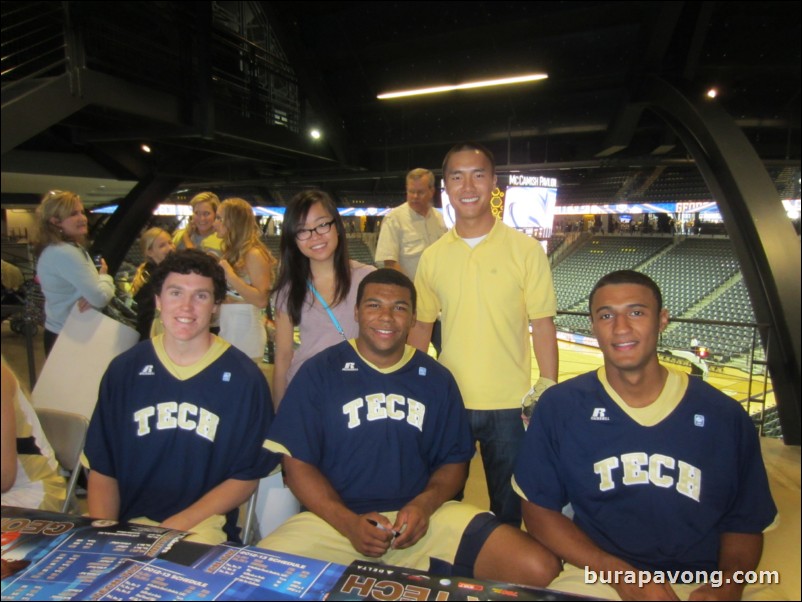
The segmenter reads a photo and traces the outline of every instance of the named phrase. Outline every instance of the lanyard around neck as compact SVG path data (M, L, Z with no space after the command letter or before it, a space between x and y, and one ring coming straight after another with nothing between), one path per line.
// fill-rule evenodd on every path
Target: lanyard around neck
M347 338L341 325L330 307L323 298L312 283L311 280L307 282L309 289L315 296L328 314L335 328L345 341Z

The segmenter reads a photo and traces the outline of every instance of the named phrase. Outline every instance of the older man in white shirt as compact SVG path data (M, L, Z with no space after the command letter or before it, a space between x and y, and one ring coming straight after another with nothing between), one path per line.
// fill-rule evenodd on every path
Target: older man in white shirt
M396 269L402 272L414 281L419 260L424 250L441 237L447 230L442 214L433 208L432 203L434 196L434 174L429 170L422 168L415 168L408 173L406 179L406 203L393 209L383 220L378 240L375 256L376 263L383 262L384 267ZM437 321L432 337L432 343L439 355L440 347L440 329Z

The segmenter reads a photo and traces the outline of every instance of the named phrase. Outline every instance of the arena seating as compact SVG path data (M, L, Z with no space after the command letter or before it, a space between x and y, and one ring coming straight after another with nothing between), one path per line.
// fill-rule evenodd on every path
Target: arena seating
M276 259L276 261L280 259L280 236L264 236L262 240Z
M560 310L573 310L579 303L584 305L578 311L586 311L586 301L589 291L589 284L594 283L605 274L615 270L632 268L638 266L670 245L673 239L667 237L642 237L598 236L580 242L578 248L569 254L553 268L553 272L558 308Z
M688 201L712 201L710 193L697 168L684 168L668 167L660 175L651 185L646 188L638 198L631 199L639 202L662 203L676 202L677 200Z
M682 315L696 303L725 283L733 275L738 272L739 266L728 239L707 239L690 237L675 246L667 253L646 266L642 270L660 285L664 295L664 304L676 316Z
M565 240L565 236L551 236L547 241L547 255L551 256L555 252L564 244Z
M360 238L352 238L347 238L349 255L351 259L367 265L374 265L374 257L367 245Z
M627 190L630 178L632 178L629 170L604 170L604 173L596 174L581 172L574 186L567 186L560 189L559 194L559 203L564 204L577 204L592 203L607 204L612 199L620 198L621 194ZM568 183L564 178L571 177L561 173L564 184Z
M597 236L577 244L577 248L552 268L559 311L587 312L588 295L593 284L605 274L617 269L635 269L652 277L661 287L665 305L672 317L677 318L753 323L755 319L746 288L739 274L739 266L729 239L689 237L676 240L662 236L648 237ZM665 346L687 350L693 337L717 356L730 358L751 353L753 342L753 328L745 327L677 323L669 326L661 340ZM589 320L583 316L559 315L556 321L559 330L580 334L590 334Z
M711 349L722 355L733 356L748 353L753 343L753 329L748 327L692 324L683 323L664 335L663 342L671 346L686 347L691 338L696 338L701 345ZM755 323L755 318L744 282L739 278L736 283L694 315L696 319L734 322Z

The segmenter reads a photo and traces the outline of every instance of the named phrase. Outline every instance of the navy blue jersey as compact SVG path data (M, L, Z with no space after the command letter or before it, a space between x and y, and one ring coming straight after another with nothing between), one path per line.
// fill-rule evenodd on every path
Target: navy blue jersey
M263 444L273 418L272 402L265 378L254 362L239 351L218 338L202 360L189 368L173 365L163 348L161 336L138 344L112 361L101 382L99 397L90 426L84 451L91 469L118 480L120 495L120 520L143 517L161 521L190 506L210 490L228 479L250 480L265 477L277 464L280 457L265 450Z
M469 461L474 452L466 413L456 382L448 371L431 358L409 347L399 364L386 371L382 371L364 361L348 341L325 350L306 362L288 387L269 436L270 448L317 467L338 493L347 507L356 513L398 510L423 491L432 473L442 465Z
M535 409L514 472L515 484L530 502L558 512L570 501L575 512L574 523L601 548L637 567L652 570L716 570L721 533L759 533L772 523L777 511L771 497L756 430L746 413L735 401L700 380L671 371L662 396L649 408L634 411L641 421L612 398L618 394L605 382L603 370L576 377L546 391ZM664 413L647 417L651 410L660 411Z

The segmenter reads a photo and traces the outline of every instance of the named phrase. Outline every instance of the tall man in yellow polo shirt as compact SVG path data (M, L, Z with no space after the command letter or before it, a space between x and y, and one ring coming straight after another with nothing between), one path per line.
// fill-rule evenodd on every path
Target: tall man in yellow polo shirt
M474 439L479 442L493 512L504 522L520 526L521 504L511 486L511 475L524 432L520 416L521 400L531 386L530 327L532 344L541 376L534 389L540 392L557 381L558 356L554 321L556 303L551 274L546 255L537 241L503 224L491 212L492 192L496 185L495 165L491 151L476 142L455 145L447 154L443 166L446 190L455 212L455 227L425 251L419 263L415 283L418 294L418 321L409 338L410 344L425 351L428 347L433 322L441 311L443 326L443 348L439 360L455 376L468 410Z

